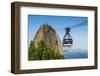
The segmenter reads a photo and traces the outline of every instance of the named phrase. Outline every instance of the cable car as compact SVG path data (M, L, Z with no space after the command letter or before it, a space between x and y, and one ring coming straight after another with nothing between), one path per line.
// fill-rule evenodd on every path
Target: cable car
M63 44L62 42L63 46L64 47L71 47L73 44L73 40L69 32L70 32L70 28L68 27L64 29L66 30L65 31L66 33L63 39Z

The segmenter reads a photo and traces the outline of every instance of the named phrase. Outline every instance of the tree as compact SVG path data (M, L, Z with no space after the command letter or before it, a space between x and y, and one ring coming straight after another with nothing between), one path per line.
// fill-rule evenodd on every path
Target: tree
M36 48L33 41L31 41L28 52L28 60L44 60L57 59L62 59L65 57L58 52L54 51L55 50L47 46L43 40L42 40L38 43L38 47Z

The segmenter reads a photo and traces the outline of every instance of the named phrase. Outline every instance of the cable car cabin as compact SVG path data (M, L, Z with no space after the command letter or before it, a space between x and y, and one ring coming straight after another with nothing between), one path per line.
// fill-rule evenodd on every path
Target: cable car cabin
M62 42L63 47L71 47L73 43L72 36L71 38L70 31L71 31L70 27L66 27L65 30L66 33L65 34L63 38L63 42L62 40L63 44Z
M70 38L67 39L66 37L64 40L63 38L63 47L68 47L72 46L73 42L74 41Z

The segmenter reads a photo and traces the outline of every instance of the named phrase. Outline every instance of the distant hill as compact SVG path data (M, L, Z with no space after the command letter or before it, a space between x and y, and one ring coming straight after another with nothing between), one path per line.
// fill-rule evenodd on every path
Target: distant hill
M41 40L45 42L46 46L51 48L54 49L55 52L59 52L62 56L63 54L63 49L62 48L60 39L58 35L55 30L55 29L52 28L49 24L45 23L46 24L42 24L36 33L35 37L34 37L33 41L35 45L35 47L38 47L38 44Z

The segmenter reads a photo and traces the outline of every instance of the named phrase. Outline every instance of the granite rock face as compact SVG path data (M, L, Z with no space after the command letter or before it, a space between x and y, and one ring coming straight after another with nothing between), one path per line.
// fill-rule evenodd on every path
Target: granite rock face
M46 23L44 24L42 24L36 33L35 37L34 37L33 41L35 45L35 47L38 47L38 43L42 40L44 41L47 46L53 49L55 50L53 51L59 52L62 56L63 54L63 49L62 48L60 39L58 35L54 29L49 25Z

